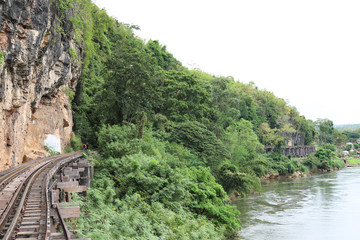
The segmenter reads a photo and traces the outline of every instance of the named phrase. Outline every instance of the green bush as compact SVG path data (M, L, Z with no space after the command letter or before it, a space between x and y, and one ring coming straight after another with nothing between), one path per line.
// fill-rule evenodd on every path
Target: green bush
M331 162L332 159L336 158L336 154L335 151L331 150L332 149L323 148L319 148L315 153L314 155L321 161L324 160L330 162Z
M69 146L65 148L65 153L70 153L76 151L74 149Z
M305 169L299 162L297 159L291 159L291 157L287 157L279 154L273 153L266 155L268 160L270 163L270 167L273 171L278 173L280 175L286 175L291 174L297 171L304 171Z
M126 155L136 153L139 151L139 144L138 146L139 139L135 138L136 134L136 130L134 126L119 126L117 125L109 126L103 125L98 134L98 148L99 152L104 158L113 157L118 157L120 158Z
M180 123L173 127L170 138L169 137L170 142L175 142L181 144L190 149L203 160L204 163L214 169L221 162L226 159L229 159L230 155L222 142L218 139L217 139L215 134L210 131L203 125L197 122L189 121L187 122Z
M303 162L303 164L313 170L319 169L323 170L328 171L331 169L337 169L345 167L345 163L341 160L337 160L336 158L337 156L335 152L336 150L337 149L333 147L333 145L328 144L323 147L319 148L314 154L307 157Z
M93 191L88 196L91 203L87 208L88 214L96 213L108 220L102 220L102 225L95 222L100 218L81 219L83 224L79 231L79 236L105 237L101 233L111 227L111 239L221 239L240 229L239 213L236 208L227 204L227 195L222 186L216 182L210 169L201 165L202 161L187 148L174 142L171 143L154 138L152 130L145 129L142 139L135 138L134 131L130 126L116 126L103 126L100 130L98 136L101 159L95 160L95 177L92 183ZM118 215L109 218L104 217L115 213L106 213L106 209L102 212L103 205L111 206L109 210L119 211ZM89 231L82 227L89 223L92 227ZM141 231L136 231L139 226L143 227Z
M75 136L74 136L70 138L70 143L72 148L77 151L77 150L81 150L82 148L82 144L81 139Z
M243 196L255 191L261 191L261 185L259 177L250 173L240 172L236 166L230 163L224 162L219 168L216 172L216 176L219 182L224 188L225 191L229 193L236 191L240 193Z
M213 223L208 221L206 217L189 212L180 207L176 212L169 209L159 202L147 203L143 199L139 194L134 194L121 199L116 199L114 204L107 203L106 198L99 190L89 189L86 201L82 203L82 208L81 217L76 227L76 235L83 238L99 239L134 240L144 239L149 240L165 239L164 240L176 239L185 240L191 239L200 240L212 240L222 239L226 228L218 227Z
M328 171L332 168L331 167L328 161L324 160L322 160L318 166L318 169L320 169Z
M324 144L322 147L322 148L327 149L333 152L336 152L336 146L332 144L331 144L327 143L329 144Z
M82 144L81 139L77 138L75 135L70 138L70 145L65 149L65 153L68 153L81 150L82 148Z
M333 160L333 166L331 167L338 169L340 169L346 167L346 166L345 162L341 159L336 159L338 160Z
M313 169L315 170L319 168L317 167L321 164L320 163L319 159L314 156L315 155L311 155L309 156L301 163L306 166L310 168L308 169Z
M55 152L54 148L53 148L50 146L46 146L48 145L44 146L45 149L50 155L51 156L59 155L61 153L56 151Z
M133 155L129 155L122 158L116 158L103 159L101 163L105 169L111 169L112 175L115 176L112 181L116 189L118 196L127 196L135 194L139 194L147 203L156 202L160 202L166 207L175 211L180 207L185 207L198 214L204 215L219 226L228 226L232 229L239 229L239 222L236 221L238 212L231 207L225 204L227 197L226 193L220 185L216 183L215 179L208 168L189 168L173 169L166 161L166 159L159 159L139 153ZM95 182L95 186L105 189L111 184L102 177L100 180Z

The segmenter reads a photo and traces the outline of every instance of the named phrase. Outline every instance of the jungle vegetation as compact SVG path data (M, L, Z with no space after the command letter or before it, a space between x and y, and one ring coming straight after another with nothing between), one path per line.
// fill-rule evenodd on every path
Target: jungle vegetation
M240 227L239 211L229 204L228 194L235 192L244 195L260 190L260 178L269 173L290 174L296 171L307 171L311 168L328 169L335 166L334 150L327 146L336 143L335 131L330 120L311 121L300 115L298 111L269 91L259 89L254 83L247 84L239 82L231 77L214 76L201 71L186 68L157 40L144 41L136 36L133 31L137 26L121 23L107 15L106 11L99 8L89 0L55 0L62 14L73 14L70 21L76 34L77 42L83 46L83 69L72 104L74 115L74 130L76 135L99 153L95 158L95 177L83 205L83 215L77 223L77 233L79 237L88 237L94 239L233 239ZM264 145L281 147L285 142L284 133L303 133L306 145L317 143L325 146L303 163L277 153L264 154Z

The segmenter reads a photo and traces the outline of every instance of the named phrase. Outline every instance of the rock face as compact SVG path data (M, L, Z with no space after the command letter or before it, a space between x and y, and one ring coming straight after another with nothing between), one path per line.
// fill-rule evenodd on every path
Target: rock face
M72 112L69 103L69 98L65 93L74 90L82 68L79 63L73 60L69 52L80 54L81 49L74 44L72 26L68 16L57 12L57 0L0 0L0 109L1 113L0 120L0 171L32 159L45 156L44 142L50 136L59 142L62 152L69 141L72 130ZM1 56L6 52L5 60L1 62Z

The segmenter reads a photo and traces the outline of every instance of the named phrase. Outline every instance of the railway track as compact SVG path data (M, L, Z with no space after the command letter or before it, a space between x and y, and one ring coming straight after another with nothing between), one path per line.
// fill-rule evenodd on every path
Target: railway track
M61 232L55 233L51 232L50 212L52 201L49 194L49 186L53 180L52 176L59 168L65 164L75 160L81 158L81 153L73 153L44 158L32 161L0 174L0 239L34 240L47 239L72 239L64 224L63 219L59 216L63 228Z

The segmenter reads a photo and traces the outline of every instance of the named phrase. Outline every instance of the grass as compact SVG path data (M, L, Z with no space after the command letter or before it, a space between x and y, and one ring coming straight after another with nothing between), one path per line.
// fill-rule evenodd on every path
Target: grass
M346 167L346 165L343 160L339 159L335 159L337 160L333 160L333 166L334 168L338 168L338 169Z
M352 158L348 160L348 163L352 165L360 165L360 159L358 158Z

